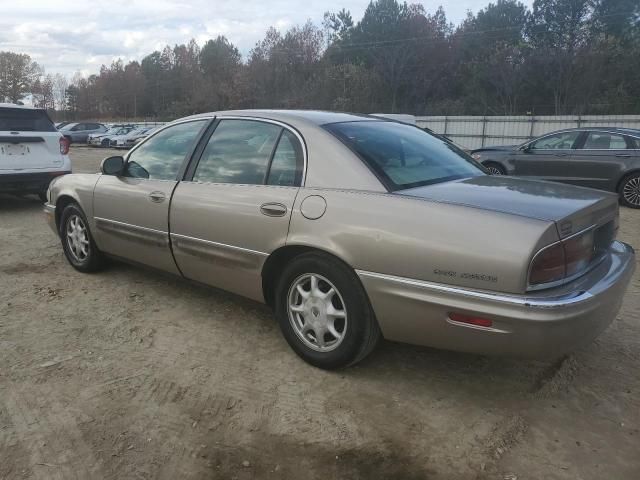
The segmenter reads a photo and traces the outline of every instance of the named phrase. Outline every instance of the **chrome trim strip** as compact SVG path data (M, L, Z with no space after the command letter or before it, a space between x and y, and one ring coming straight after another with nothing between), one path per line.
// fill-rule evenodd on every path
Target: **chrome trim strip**
M101 222L108 223L124 227L128 227L134 230L138 230L145 231L152 233L167 235L168 232L140 226L104 218L102 217L94 217L95 220Z
M366 271L356 270L357 274L362 277L367 277L430 290L434 292L445 293L478 299L524 307L543 308L560 308L580 303L588 300L594 296L586 290L557 297L551 297L544 299L537 299L525 296L494 293L474 290L426 281L406 278Z
M447 317L446 322L452 325L462 327L493 333L510 334L508 333L513 333L507 330L499 329L492 327L487 327L460 322L451 319L451 318Z
M219 247L250 253L262 256L267 256L270 254L263 252L254 250L227 244L212 241L184 235L175 233L171 233L170 236L179 239L183 239L204 244Z

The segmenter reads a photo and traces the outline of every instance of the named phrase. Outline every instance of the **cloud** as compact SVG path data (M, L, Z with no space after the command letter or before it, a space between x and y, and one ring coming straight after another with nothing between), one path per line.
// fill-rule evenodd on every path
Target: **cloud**
M76 0L72 2L57 0L4 0L0 20L0 49L29 54L50 73L63 73L69 76L77 71L97 73L101 64L109 64L119 57L125 61L136 60L168 44L185 43L194 37L201 46L207 39L224 34L245 56L271 25L283 30L310 19L320 25L324 11L337 11L344 7L351 11L354 19L360 19L370 0L308 0L303 3L295 0L138 0ZM489 0L429 0L423 2L427 10L433 12L442 2L449 18L455 22L462 20L467 9L477 10L485 6Z

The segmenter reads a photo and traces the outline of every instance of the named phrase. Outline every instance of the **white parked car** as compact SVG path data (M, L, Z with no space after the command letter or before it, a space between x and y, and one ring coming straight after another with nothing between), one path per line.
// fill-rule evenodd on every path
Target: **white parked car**
M157 128L154 127L143 127L135 129L129 132L124 135L119 135L110 137L110 147L115 148L123 149L127 149L131 148L140 141L145 138Z
M44 202L49 184L54 177L71 173L71 163L68 154L70 142L55 127L45 110L12 104L0 103L0 192L6 192L24 194L37 194Z

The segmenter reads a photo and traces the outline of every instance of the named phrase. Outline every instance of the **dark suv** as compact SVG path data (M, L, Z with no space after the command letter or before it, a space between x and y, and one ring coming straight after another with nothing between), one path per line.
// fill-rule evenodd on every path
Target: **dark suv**
M634 208L640 208L640 130L620 128L593 127L589 128L570 129L549 133L518 146L504 146L486 147L471 151L473 158L480 162L494 175L511 175L533 177L538 179L555 181L599 189L618 193L622 204Z

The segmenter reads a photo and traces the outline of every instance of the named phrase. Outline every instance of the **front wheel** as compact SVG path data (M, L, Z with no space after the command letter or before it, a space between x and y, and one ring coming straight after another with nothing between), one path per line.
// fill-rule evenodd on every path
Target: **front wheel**
M500 164L493 162L488 162L484 164L484 165L491 175L505 175L506 173L505 169Z
M619 191L620 200L621 204L631 208L640 209L640 172L636 172L625 177L620 184Z
M355 364L366 357L374 348L381 336L380 330L364 290L354 272L340 261L330 256L316 253L308 253L295 258L285 269L280 278L276 293L276 314L284 337L295 352L308 363L323 369L333 369Z
M59 228L59 232L65 255L70 264L77 270L86 273L97 271L103 266L104 262L103 256L96 246L89 229L87 220L80 206L74 203L70 203L63 209Z

